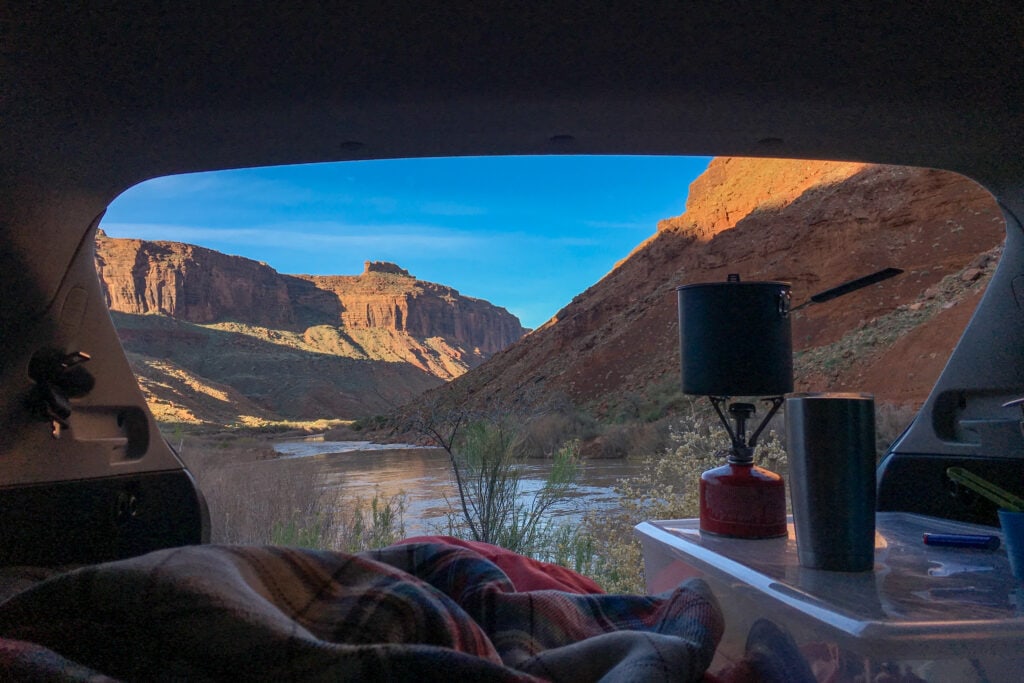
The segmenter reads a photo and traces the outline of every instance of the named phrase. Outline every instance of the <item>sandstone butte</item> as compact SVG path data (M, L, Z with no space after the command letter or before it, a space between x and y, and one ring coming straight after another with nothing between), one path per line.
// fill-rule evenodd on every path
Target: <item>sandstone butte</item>
M366 261L363 274L352 276L285 275L260 262L183 243L110 238L100 231L96 239L96 266L117 330L149 403L159 419L171 422L258 423L283 417L304 419L354 417L381 412L480 364L527 333L514 315L485 301L468 297L449 287L419 280L395 264Z
M960 175L936 170L816 161L733 158L718 158L691 184L684 214L660 222L655 233L593 286L581 293L544 325L476 369L425 395L424 400L463 403L536 401L560 395L609 415L623 396L678 382L677 285L725 280L729 273L738 273L745 281L780 280L791 282L794 306L804 302L814 293L890 266L905 270L902 275L838 299L802 309L792 315L797 391L845 390L874 393L879 402L917 407L923 402L977 304L1004 241L1004 220L991 195Z

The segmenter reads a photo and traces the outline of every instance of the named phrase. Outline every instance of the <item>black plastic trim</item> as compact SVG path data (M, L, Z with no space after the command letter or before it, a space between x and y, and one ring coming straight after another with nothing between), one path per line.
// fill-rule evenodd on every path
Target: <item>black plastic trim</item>
M173 470L91 479L55 482L0 488L0 565L51 566L109 561L138 555L158 549L207 542L209 537L209 517L205 501L187 470Z
M946 470L951 467L962 467L1019 495L1024 497L1024 460L1016 458L1001 458L899 453L888 457L881 464L878 474L877 510L882 511L901 511L993 526L999 526L996 505L947 478Z

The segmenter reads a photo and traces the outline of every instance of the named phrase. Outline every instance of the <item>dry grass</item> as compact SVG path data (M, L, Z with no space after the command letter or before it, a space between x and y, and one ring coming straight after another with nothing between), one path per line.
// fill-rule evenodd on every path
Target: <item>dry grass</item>
M300 460L278 460L269 443L259 439L241 437L233 440L187 437L182 442L181 456L193 474L208 503L211 521L211 541L217 543L248 544L275 544L341 550L352 552L388 545L405 536L404 517L406 504L404 494L383 499L375 493L371 499L345 499L338 489L327 486L323 472Z

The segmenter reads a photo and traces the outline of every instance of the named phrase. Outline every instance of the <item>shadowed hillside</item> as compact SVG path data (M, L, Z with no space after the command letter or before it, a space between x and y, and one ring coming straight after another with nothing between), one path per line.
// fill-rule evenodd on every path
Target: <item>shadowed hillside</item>
M161 422L252 424L281 419L353 418L384 411L473 368L526 333L515 316L483 300L466 297L450 287L421 281L392 263L367 262L363 274L352 276L283 276L265 264L187 244L110 238L100 232L96 241L96 266L117 330L150 405Z
M1004 222L991 196L971 181L955 174L932 170L830 162L717 158L691 186L685 214L660 222L657 232L597 283L579 295L541 328L473 371L430 394L458 404L535 401L560 395L609 415L625 395L645 394L678 378L678 334L675 286L706 281L724 281L729 273L739 273L744 280L782 280L792 282L794 306L819 291L886 267L903 268L905 274L825 304L810 306L792 315L798 390L855 390L875 393L880 402L922 403L976 305L1004 238Z

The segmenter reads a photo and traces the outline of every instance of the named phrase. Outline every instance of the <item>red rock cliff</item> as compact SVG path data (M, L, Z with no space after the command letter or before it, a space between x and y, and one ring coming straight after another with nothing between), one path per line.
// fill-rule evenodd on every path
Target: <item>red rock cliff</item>
M406 271L393 264L366 261L364 273L358 276L296 276L310 282L320 291L333 293L341 304L340 321L342 326L349 329L372 328L389 328L421 338L438 337L457 341L469 349L478 349L482 354L491 355L519 339L526 331L510 313L485 301L465 296L447 286L417 280Z
M1005 235L1004 222L992 197L976 184L956 174L932 170L817 161L717 158L691 186L684 214L660 222L657 232L597 283L578 296L541 328L478 368L440 389L462 402L476 396L516 398L522 387L540 388L543 394L565 393L578 402L604 407L626 392L641 392L658 383L678 381L678 331L675 286L688 283L725 280L728 273L740 273L744 280L783 280L793 283L793 304L802 303L816 292L889 266L904 268L905 274L825 304L809 307L792 316L798 390L857 390L875 393L881 401L919 404L926 396L973 310L984 275ZM965 291L949 299L941 291L950 281ZM833 347L825 362L812 362L813 350ZM855 339L858 329L872 332Z
M466 297L450 287L417 280L395 264L368 261L363 274L356 276L293 276L280 274L263 263L182 243L109 238L101 233L97 238L96 266L111 310L135 314L159 313L193 323L240 322L271 328L301 330L314 325L328 325L351 329L377 329L398 331L422 339L440 337L447 343L487 357L517 340L526 332L514 315L483 300Z
M197 323L207 323L229 319L270 327L291 327L295 321L287 280L266 264L196 246L180 243L108 238L100 232L96 241L96 260L97 270L111 310L139 314L162 314Z

